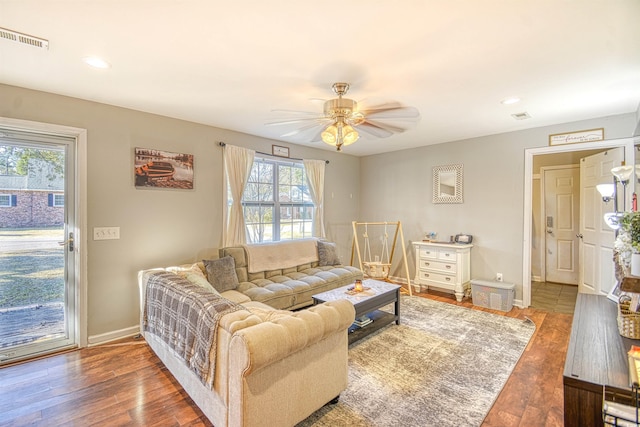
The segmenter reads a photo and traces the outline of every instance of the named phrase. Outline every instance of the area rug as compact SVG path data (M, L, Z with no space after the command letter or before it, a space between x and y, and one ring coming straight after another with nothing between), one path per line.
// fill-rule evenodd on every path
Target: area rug
M401 296L401 325L391 325L351 345L349 349L349 384L337 404L324 406L297 427L318 426L439 426L479 426L494 403L534 332L536 326L529 320L520 320L417 297Z

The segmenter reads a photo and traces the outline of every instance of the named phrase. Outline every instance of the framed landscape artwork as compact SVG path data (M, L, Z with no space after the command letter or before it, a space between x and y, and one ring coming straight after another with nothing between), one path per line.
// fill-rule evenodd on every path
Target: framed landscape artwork
M193 155L177 153L153 149L141 148L135 148L134 165L134 175L136 188L146 188L153 187L162 188L193 189L193 177L194 173L193 162Z

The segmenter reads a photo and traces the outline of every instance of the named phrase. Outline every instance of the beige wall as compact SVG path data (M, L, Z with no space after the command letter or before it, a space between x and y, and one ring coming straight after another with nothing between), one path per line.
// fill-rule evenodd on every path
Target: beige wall
M521 298L524 148L547 146L549 134L603 126L608 139L630 137L638 121L630 114L479 138L360 158L345 154L277 142L226 130L92 102L0 84L0 116L84 128L88 130L88 227L119 226L121 231L121 240L88 241L88 334L90 338L133 327L138 323L137 271L145 268L190 262L216 256L222 233L222 156L218 140L270 153L272 143L290 146L291 157L328 159L325 190L327 238L338 242L342 261L349 262L352 234L350 221L402 221L412 277L414 257L409 241L420 239L425 231L434 230L442 237L461 232L473 234L475 247L472 251L472 278L486 278L502 271L505 280L519 285L517 298ZM133 150L136 146L194 154L194 190L135 189L133 179ZM464 203L456 205L435 205L431 203L432 167L455 163L464 163ZM405 276L397 261L392 275Z
M102 104L8 86L0 84L0 116L84 128L88 134L88 224L90 236L93 227L120 226L120 240L88 241L88 333L90 340L99 341L100 335L136 326L138 322L138 300L136 274L139 269L193 262L206 257L216 257L222 234L222 150L216 142L221 141L270 153L272 144L289 145L244 134ZM350 256L351 222L359 212L359 159L348 154L291 145L290 157L328 159L325 182L327 237L339 243L340 254L347 262ZM151 148L194 154L194 190L135 189L133 177L133 152L135 147Z
M516 299L522 299L523 253L524 157L525 149L547 146L549 134L604 127L607 139L630 137L636 125L634 113L483 137L366 157L361 160L361 207L359 219L363 221L401 220L403 224L409 258L411 279L415 273L415 258L409 241L421 239L425 231L436 231L440 240L458 233L471 233L474 237L472 253L471 277L481 279L492 279L498 271L503 273L504 281L516 284ZM458 163L464 164L464 204L432 204L432 167ZM404 277L404 270L398 262L393 262L392 275Z

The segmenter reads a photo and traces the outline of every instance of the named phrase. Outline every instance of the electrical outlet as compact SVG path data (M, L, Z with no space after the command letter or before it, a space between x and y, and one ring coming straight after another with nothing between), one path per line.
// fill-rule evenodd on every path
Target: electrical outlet
M120 239L120 227L94 227L93 232L93 240L105 240Z
M496 279L498 282L502 282L503 281L503 277L502 273L496 273Z

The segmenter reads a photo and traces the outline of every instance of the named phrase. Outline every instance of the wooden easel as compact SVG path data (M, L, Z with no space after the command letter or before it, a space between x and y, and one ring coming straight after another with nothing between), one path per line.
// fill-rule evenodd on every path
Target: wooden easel
M362 222L352 221L353 231L353 236L351 258L351 265L353 265L354 259L354 254L357 253L359 268L364 271L363 268L363 263L358 240L358 232L357 230L358 226L395 226L395 230L388 262L392 263L398 236L399 235L402 249L404 268L405 266L406 278L408 287L409 295L412 296L412 291L406 251L402 226L400 221L390 222ZM388 274L384 281L388 281Z

